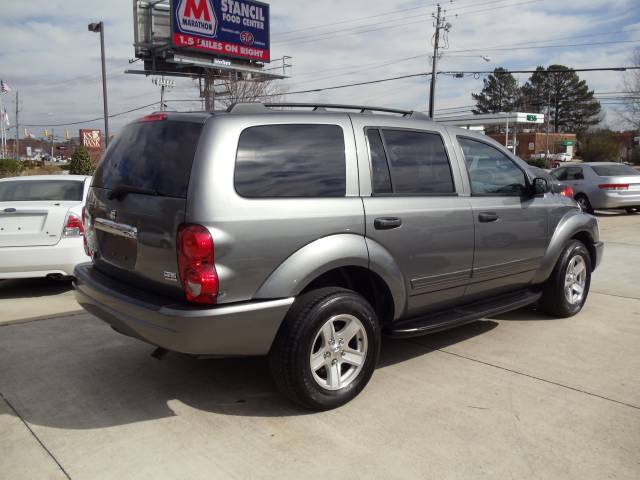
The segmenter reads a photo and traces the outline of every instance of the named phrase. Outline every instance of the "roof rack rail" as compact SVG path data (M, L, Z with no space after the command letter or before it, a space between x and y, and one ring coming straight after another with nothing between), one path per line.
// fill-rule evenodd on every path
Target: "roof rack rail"
M310 103L274 103L248 102L246 103L236 103L230 106L227 110L228 113L235 113L239 114L250 113L264 113L269 111L273 108L311 108L313 112L325 112L329 109L356 110L360 113L372 113L377 112L398 114L403 117L407 117L419 119L430 119L427 115L417 111L405 110L380 107L340 104Z

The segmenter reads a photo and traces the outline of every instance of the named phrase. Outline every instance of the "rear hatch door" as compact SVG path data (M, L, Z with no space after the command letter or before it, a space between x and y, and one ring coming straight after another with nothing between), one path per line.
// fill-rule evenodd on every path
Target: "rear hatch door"
M181 298L182 292L178 270L176 243L177 232L185 217L189 179L201 132L207 116L171 114L162 114L148 117L128 125L113 141L95 173L87 204L87 211L90 223L87 239L94 252L95 266L102 272L138 288Z

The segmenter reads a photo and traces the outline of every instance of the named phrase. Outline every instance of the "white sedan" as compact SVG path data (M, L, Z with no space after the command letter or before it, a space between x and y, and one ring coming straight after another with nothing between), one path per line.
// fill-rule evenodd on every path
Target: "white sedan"
M57 278L71 276L76 264L92 260L86 254L84 248L84 230L82 220L82 212L91 180L90 176L68 175L49 175L45 176L30 176L0 179L0 279L19 278L50 277Z

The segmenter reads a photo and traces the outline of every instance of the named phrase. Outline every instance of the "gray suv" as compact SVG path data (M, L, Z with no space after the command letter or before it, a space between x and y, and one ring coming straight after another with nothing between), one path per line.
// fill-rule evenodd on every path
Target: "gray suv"
M603 250L595 217L581 212L574 200L552 192L545 178L534 178L526 164L484 135L435 123L419 113L366 107L296 104L237 104L224 113L154 113L126 126L108 148L94 176L84 215L86 248L93 261L74 270L78 303L118 331L166 350L201 356L268 356L275 382L284 394L309 409L324 410L340 406L356 396L368 383L378 360L382 334L398 337L419 336L536 303L552 316L569 317L580 311L588 295L591 274L601 259Z

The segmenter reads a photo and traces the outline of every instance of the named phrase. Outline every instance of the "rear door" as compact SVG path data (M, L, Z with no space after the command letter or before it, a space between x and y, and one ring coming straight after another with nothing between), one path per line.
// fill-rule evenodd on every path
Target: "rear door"
M392 256L402 271L408 296L408 316L413 316L461 302L465 287L469 281L473 257L473 221L468 198L460 195L461 187L459 171L456 163L452 165L447 152L448 136L442 127L428 123L424 129L416 129L417 121L407 122L407 128L398 128L399 120L373 119L354 115L353 120L357 137L361 136L366 143L360 156L368 160L367 170L361 170L361 186L366 218L366 236L384 247Z
M72 180L21 179L0 181L0 247L39 246L49 246L57 244L61 237L65 219L69 209L80 204L83 198L84 184L83 180Z
M467 166L471 192L470 201L472 205L475 230L475 250L471 282L466 291L466 300L516 289L530 283L543 258L549 239L548 223L549 199L544 196L532 196L528 194L528 180L524 169L505 153L495 146L476 138L458 135L457 139Z
M155 114L126 126L109 147L95 174L87 203L87 212L90 225L87 235L88 242L93 251L96 268L107 274L141 288L181 297L181 290L177 264L176 237L179 226L184 222L190 174L204 122L209 117L177 114Z

